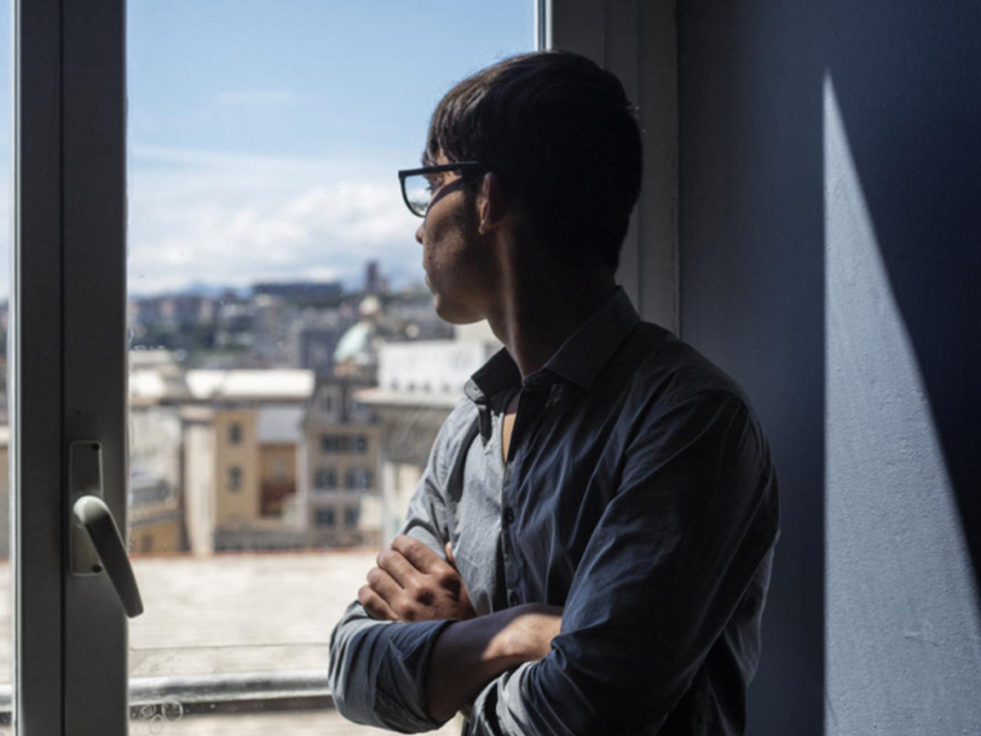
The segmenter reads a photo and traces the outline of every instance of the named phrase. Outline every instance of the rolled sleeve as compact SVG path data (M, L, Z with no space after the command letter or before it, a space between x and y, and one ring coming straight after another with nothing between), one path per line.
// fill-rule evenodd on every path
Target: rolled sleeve
M331 657L329 671L329 684L338 711L352 721L407 733L433 730L443 724L430 718L427 709L426 677L433 648L438 637L450 620L409 623L380 622L370 618L359 604L353 603L331 637Z
M768 454L746 406L736 397L712 394L674 405L669 413L657 416L638 432L626 452L621 482L590 537L564 606L561 633L553 640L551 654L495 679L477 697L470 721L470 734L537 734L652 733L661 728L697 676L714 646L724 648L737 682L726 693L721 686L715 697L741 700L755 664L761 601L756 599L761 579L768 577L771 548L776 536L776 489ZM729 722L703 725L685 733L729 733L741 730ZM711 696L713 683L702 684ZM732 626L737 636L723 635Z

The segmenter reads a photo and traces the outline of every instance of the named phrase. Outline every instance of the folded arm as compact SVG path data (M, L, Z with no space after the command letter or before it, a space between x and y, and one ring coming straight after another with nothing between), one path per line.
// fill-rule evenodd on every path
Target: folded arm
M390 547L379 554L376 567L368 573L367 582L359 591L359 601L373 618L404 623L445 619L457 619L440 633L432 652L426 679L428 712L435 721L445 720L470 703L480 690L495 677L525 662L541 659L549 652L552 638L559 632L562 608L530 603L476 618L465 585L456 568L449 543L445 545L446 560L420 541L406 535L398 535Z

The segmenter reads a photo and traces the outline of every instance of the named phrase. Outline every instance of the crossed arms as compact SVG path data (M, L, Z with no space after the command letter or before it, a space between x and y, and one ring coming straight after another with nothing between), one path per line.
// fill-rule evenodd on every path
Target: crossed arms
M476 617L450 555L442 557L452 524L443 490L449 464L437 450L411 507L405 536L378 558L378 566L331 636L330 683L339 711L353 720L402 731L428 731L472 699L471 734L539 734L640 733L663 724L690 687L712 687L713 677L725 678L727 703L718 713L735 713L733 725L712 726L713 733L740 733L744 691L758 657L758 628L776 531L776 487L741 402L717 397L674 404L665 419L655 418L625 447L619 484L591 527L561 609L533 605L517 606ZM707 695L710 706L720 694L713 690Z
M439 635L432 652L426 679L427 705L430 716L437 721L444 721L470 702L486 684L499 675L529 661L536 661L548 654L552 638L559 634L562 608L540 604L526 604L478 617L472 608L466 587L455 566L450 543L445 546L447 559L443 560L425 544L403 533L378 555L377 566L368 573L367 582L359 591L358 600L372 618L403 623L427 620L457 619Z

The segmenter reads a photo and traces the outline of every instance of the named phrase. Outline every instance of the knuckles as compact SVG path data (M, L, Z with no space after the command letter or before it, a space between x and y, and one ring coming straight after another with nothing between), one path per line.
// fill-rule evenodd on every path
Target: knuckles
M388 565L390 565L392 560L398 553L388 548L386 548L379 552L376 558L376 563L379 567L384 568Z
M455 594L459 592L461 585L461 581L457 573L450 568L434 573L434 579L437 586L442 589Z
M425 566L426 572L417 569L408 556L417 545L425 546L421 542L405 535L401 535L393 541L392 546L379 552L376 558L377 566L372 568L366 576L367 583L358 591L358 599L370 616L377 619L411 622L442 617L468 617L461 614L461 606L469 607L465 585L456 569L439 557ZM397 585L393 589L387 581L389 575L396 575Z

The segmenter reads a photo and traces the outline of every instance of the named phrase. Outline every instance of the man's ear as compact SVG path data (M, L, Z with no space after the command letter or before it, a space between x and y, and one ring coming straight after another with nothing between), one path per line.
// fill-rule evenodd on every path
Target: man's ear
M508 214L509 210L506 196L499 177L494 172L486 172L483 177L480 190L476 199L479 229L479 234L486 234L497 228Z

